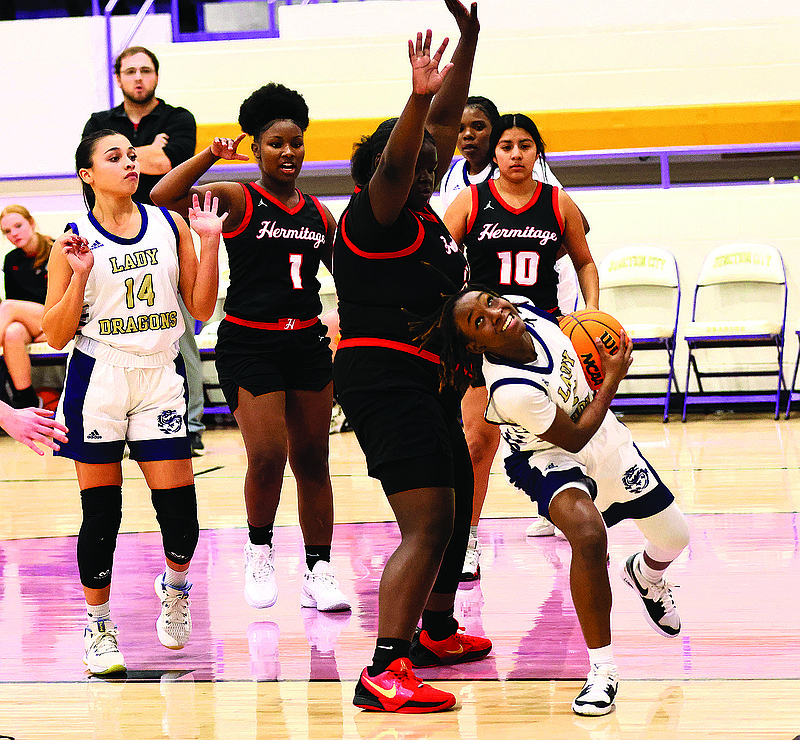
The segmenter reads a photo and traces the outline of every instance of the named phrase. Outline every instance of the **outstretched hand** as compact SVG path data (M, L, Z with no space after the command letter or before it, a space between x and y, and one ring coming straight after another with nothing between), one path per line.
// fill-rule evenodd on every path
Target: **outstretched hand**
M433 56L430 55L432 31L428 29L423 40L422 32L417 32L416 45L412 40L408 40L409 56L412 68L412 88L415 95L433 95L439 91L447 74L453 65L448 63L442 70L438 69L441 58L449 42L447 36Z
M7 407L3 410L8 410L8 416L2 415L3 427L12 438L24 444L41 456L45 453L37 446L36 442L54 450L59 450L60 446L53 439L67 443L67 428L52 418L53 412L45 409L33 408L25 408L17 410Z
M202 208L200 207L199 198L196 192L193 196L193 204L189 211L189 220L192 228L200 237L209 236L217 236L222 233L223 223L228 214L228 212L218 217L217 212L219 205L219 201L217 197L212 197L211 191L206 191Z
M462 37L472 33L477 37L480 27L477 15L477 2L472 2L469 10L458 0L445 0L446 6L455 19Z
M239 154L237 151L239 145L244 139L247 134L241 133L235 140L230 138L218 137L213 140L210 148L213 155L219 158L229 160L248 161L248 156L244 154Z

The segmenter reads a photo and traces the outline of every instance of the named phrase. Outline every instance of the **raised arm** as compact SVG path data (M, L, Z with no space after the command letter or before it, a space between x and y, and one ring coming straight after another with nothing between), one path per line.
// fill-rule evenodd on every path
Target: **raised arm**
M631 363L632 342L623 330L620 340L620 347L614 356L609 355L605 347L599 341L595 342L601 355L601 363L604 374L604 379L594 398L585 408L578 419L574 421L561 408L557 408L555 418L549 429L538 436L543 440L576 454L589 442L599 428L615 396L620 383L627 373Z
M434 137L437 149L438 161L435 179L435 187L439 184L449 168L455 150L463 111L469 91L474 58L480 27L477 15L477 3L473 1L469 10L458 0L445 0L448 9L454 17L459 28L460 38L451 61L453 67L431 104L426 123L426 127Z
M42 321L42 326L49 344L56 349L62 349L74 336L78 328L83 307L85 287L94 262L94 257L85 238L75 235L70 231L60 236L54 243L48 265L48 286Z
M207 191L204 196L202 209L198 196L193 194L193 206L189 213L189 220L192 228L200 238L200 257L198 261L190 231L182 219L177 219L179 234L178 252L180 269L179 288L181 296L190 314L198 320L207 321L214 312L218 293L219 276L218 271L218 251L223 224L228 214L217 216L218 200Z
M378 222L385 226L392 224L398 217L409 195L416 171L416 163L423 141L425 121L434 95L441 87L450 67L446 66L441 71L437 68L449 39L444 40L432 57L430 52L432 33L429 29L423 39L422 33L417 33L416 42L408 41L409 57L412 69L412 93L382 152L375 172L369 182L368 191L373 212Z
M157 183L150 193L150 197L154 204L166 207L187 218L193 206L193 196L204 202L206 192L210 192L218 200L220 211L228 213L226 229L233 230L239 226L244 215L245 203L241 185L233 182L218 182L203 186L195 186L196 181L204 174L220 159L242 161L247 161L249 157L236 151L246 134L242 134L234 140L220 137L214 139L210 146L193 157L173 168Z

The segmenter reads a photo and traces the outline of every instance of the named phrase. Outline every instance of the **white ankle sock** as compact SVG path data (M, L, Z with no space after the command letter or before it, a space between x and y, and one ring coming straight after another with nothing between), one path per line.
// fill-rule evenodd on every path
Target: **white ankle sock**
M87 616L89 622L96 621L103 619L110 619L110 602L108 601L99 605L91 605L87 604Z
M658 583L663 578L665 570L656 570L647 565L643 556L643 553L640 553L634 563L634 566L638 566L639 571L645 580L653 584Z
M588 649L589 660L592 665L613 665L615 664L612 645L610 644L600 648L592 649Z
M175 571L167 565L166 566L164 581L165 585L171 586L175 588L181 588L185 586L187 582L188 569L183 571Z

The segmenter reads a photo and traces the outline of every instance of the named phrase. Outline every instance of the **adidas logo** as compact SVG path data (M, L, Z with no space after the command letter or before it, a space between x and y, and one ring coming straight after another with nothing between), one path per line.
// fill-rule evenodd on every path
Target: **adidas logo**
M97 248L104 246L99 240L95 240L90 246L89 248L90 250L94 250Z
M87 435L87 439L90 440L100 440L103 438L102 437L99 432L95 429Z

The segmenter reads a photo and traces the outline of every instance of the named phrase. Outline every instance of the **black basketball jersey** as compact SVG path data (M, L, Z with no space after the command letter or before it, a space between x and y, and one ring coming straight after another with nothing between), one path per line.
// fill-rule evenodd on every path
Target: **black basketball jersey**
M442 221L428 206L419 212L404 207L395 223L386 228L378 223L373 213L367 189L355 191L341 218L334 246L335 279L339 304L339 319L342 339L369 337L410 343L414 336L408 322L429 316L441 305L442 295L457 292L468 278L468 267L465 258Z
M556 256L562 245L564 233L564 223L558 204L558 188L539 182L529 202L521 208L514 208L502 199L493 180L471 186L472 202L472 214L463 243L470 265L472 280L502 294L524 295L540 309L551 311L558 309L557 292L558 278L555 268Z
M317 199L299 192L299 203L290 210L256 183L243 184L245 199L245 214L241 225L233 232L223 233L230 269L230 284L224 306L230 316L249 321L274 322L283 318L310 319L319 315L322 309L319 295L320 285L317 274L324 250L327 225L325 214Z

